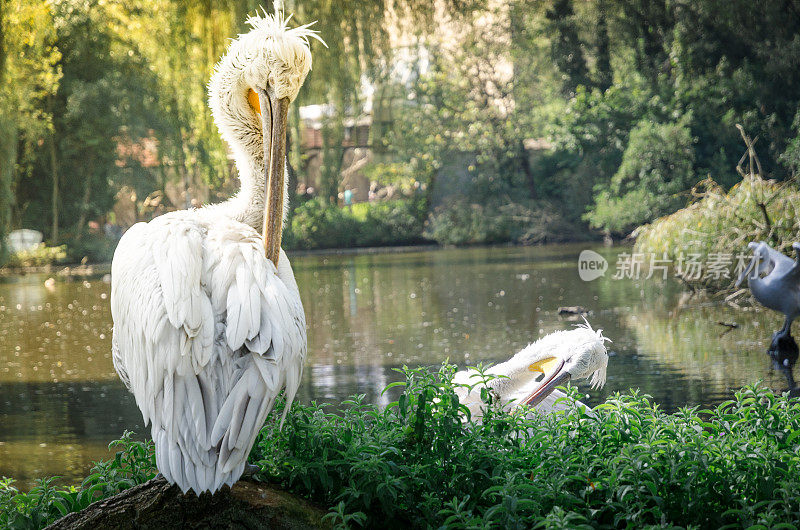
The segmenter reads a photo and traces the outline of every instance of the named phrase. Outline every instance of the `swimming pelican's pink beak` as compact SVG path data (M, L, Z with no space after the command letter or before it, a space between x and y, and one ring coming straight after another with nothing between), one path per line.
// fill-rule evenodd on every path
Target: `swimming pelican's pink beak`
M521 405L526 405L530 407L535 407L556 389L556 387L566 384L571 378L571 374L564 369L565 363L563 359L551 357L536 362L529 367L529 371L540 372L544 374L544 379L541 385L531 394L520 402Z

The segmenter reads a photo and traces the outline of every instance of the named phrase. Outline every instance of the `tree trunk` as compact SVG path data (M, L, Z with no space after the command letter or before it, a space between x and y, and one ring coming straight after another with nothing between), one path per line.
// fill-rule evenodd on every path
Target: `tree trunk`
M611 64L610 47L610 41L606 14L608 9L606 1L604 0L598 3L597 43L596 46L596 84L599 89L604 92L611 87L613 80L613 73Z
M343 157L344 148L342 144L344 136L344 117L336 118L336 123L323 125L323 131L322 160L320 190L318 196L324 199L331 204L336 204L338 199L338 193L339 181Z
M0 266L4 263L9 254L6 237L9 231L14 203L14 194L12 188L12 182L14 178L14 169L16 162L18 131L14 122L2 113L3 108L0 108Z
M4 264L8 253L6 236L9 228L13 203L12 181L14 176L14 168L16 163L17 145L17 132L16 123L12 120L7 108L5 108L5 101L0 97L0 265ZM5 9L4 0L0 0L0 84L6 83L6 58L4 28L4 15Z
M185 209L190 209L192 205L191 200L188 179L188 172L186 166L186 158L184 150L184 139L183 129L179 127L178 134L179 138L178 139L177 149L178 159L178 169L182 182L184 190Z
M50 143L51 170L53 182L51 207L52 213L51 244L54 246L58 244L59 234L59 179L57 161L57 155L55 143L55 131Z
M177 486L171 485L163 478L159 477L125 491L115 496L95 502L82 511L70 514L50 525L47 530L73 530L191 528L258 529L293 529L330 528L322 519L325 512L307 501L266 484L239 480L232 489L225 487L214 495L205 493L198 497L195 493L182 494Z
M537 190L534 172L530 163L530 156L524 145L524 140L520 139L517 147L521 165L529 190L530 198L535 200L537 197Z
M81 236L87 219L90 197L91 199L91 186L93 170L92 164L87 167L91 170L87 172L87 177L85 181L84 193L81 202L79 219L76 226L75 235L79 239Z

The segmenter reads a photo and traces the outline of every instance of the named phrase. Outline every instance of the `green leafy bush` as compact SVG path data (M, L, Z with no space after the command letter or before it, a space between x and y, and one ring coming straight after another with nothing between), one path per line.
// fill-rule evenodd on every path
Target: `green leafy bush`
M800 518L800 405L759 386L748 387L714 410L684 409L672 415L665 414L643 394L615 395L588 417L577 407L566 414L534 418L492 410L490 395L484 396L489 410L482 423L463 422L465 411L457 402L452 381L454 367L445 365L438 372L405 369L404 393L385 409L363 403L363 396L351 398L340 413L328 412L322 405L295 405L281 431L275 421L265 427L250 457L263 468L262 477L331 507L331 519L341 524L377 527L391 522L392 527L505 528L609 528L677 525L710 528L790 523Z
M360 223L357 236L357 246L376 246L409 244L421 242L425 213L425 206L424 201L417 199L370 203Z
M6 265L10 267L36 267L49 265L60 262L65 260L67 256L66 246L47 247L44 243L40 243L38 246L30 250L17 252L10 255Z
M68 260L72 263L79 263L85 260L90 263L106 263L111 262L118 240L106 237L106 235L96 234L86 234L80 238L71 238L66 243Z
M491 393L482 393L486 411L481 423L472 422L465 407L459 403L452 380L456 367L446 364L438 370L404 368L405 382L392 383L385 391L402 388L399 398L383 409L364 402L364 395L351 398L336 414L317 404L294 404L281 429L278 414L273 414L257 439L249 459L261 467L260 477L331 508L327 520L339 527L556 528L733 527L791 527L800 517L800 402L776 395L759 385L748 386L712 411L689 407L668 415L639 392L613 395L590 416L580 407L571 407L565 414L541 416L502 412L493 404ZM116 459L97 465L79 488L57 489L46 479L28 493L17 492L9 480L0 481L0 528L40 528L65 513L149 479L155 474L152 443L133 442L126 432ZM575 388L568 388L569 400L578 397Z
M303 249L349 247L354 246L355 222L344 210L334 205L330 205L320 198L316 198L308 201L296 209L293 214L290 229L284 232L284 244L286 248L295 249Z
M440 244L449 245L461 245L506 242L513 241L511 232L513 224L509 217L498 213L497 209L478 204L471 204L461 200L459 203L438 209L432 214L426 231L426 235Z
M795 134L787 143L786 149L781 156L781 161L788 166L794 175L800 174L800 107L794 117L792 128Z
M586 233L564 216L564 211L548 201L532 201L499 203L491 202L486 205L471 203L464 200L436 210L431 216L425 231L425 236L443 245L461 245L512 242L522 244L532 244L585 239Z
M404 194L409 194L415 191L415 187L420 185L418 179L420 176L419 172L409 163L397 162L389 163L374 163L366 165L364 169L364 174L370 182L374 182L386 186L393 186Z
M634 233L636 240L634 252L651 253L660 257L665 253L670 259L677 260L680 255L695 254L699 262L706 263L710 255L728 254L732 256L734 266L738 261L738 255L748 254L747 243L751 241L764 241L786 253L793 252L790 245L799 238L800 226L800 190L794 180L782 182L763 179L756 175L747 175L727 192L710 179L701 182L694 191L697 200L685 208L637 229ZM716 289L729 288L736 278L715 277L702 274L699 278L685 277L686 281L693 285Z
M343 208L329 204L321 198L314 198L295 209L290 228L284 232L284 248L297 249L338 248L409 244L421 241L424 215L424 203L417 199L408 199L371 203L359 203L350 208Z
M646 118L638 123L631 133L619 167L607 188L601 191L593 207L585 217L593 227L616 233L626 233L641 224L675 211L686 203L688 193L695 181L693 167L694 161L693 140L689 129L684 123L654 123Z
M15 253L10 255L6 265L10 267L36 267L64 263L79 263L85 260L91 263L106 263L111 261L117 242L116 240L108 238L102 235L90 234L79 239L75 238L67 239L66 244L54 247L47 246L43 243L31 250Z

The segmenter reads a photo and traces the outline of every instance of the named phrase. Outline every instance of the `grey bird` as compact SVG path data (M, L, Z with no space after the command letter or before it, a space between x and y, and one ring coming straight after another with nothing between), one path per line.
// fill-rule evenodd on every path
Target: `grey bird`
M792 246L798 256L795 261L763 242L751 242L747 246L753 250L753 258L736 282L738 288L746 277L751 293L758 302L769 308L784 314L785 320L782 329L773 334L771 344L767 352L774 364L786 377L791 392L800 394L793 377L792 370L800 354L797 344L791 335L791 324L800 314L800 243L794 243Z
M785 318L784 326L778 333L782 335L789 334L792 322L800 315L800 243L794 243L792 247L798 255L795 261L763 242L749 242L748 247L753 250L753 258L737 280L735 286L739 287L746 277L753 297L764 306L784 314Z

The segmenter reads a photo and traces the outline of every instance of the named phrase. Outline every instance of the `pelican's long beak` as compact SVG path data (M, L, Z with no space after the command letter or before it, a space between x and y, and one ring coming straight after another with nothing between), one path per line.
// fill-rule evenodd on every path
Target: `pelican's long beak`
M264 160L266 176L263 235L266 257L272 261L277 266L280 253L283 223L284 189L286 146L286 139L289 99L276 97L271 91L258 88L258 106L257 110L261 115L264 144Z
M754 268L757 260L757 257L754 255L747 267L744 269L738 278L735 283L735 288L739 288L743 282L745 278L749 275Z
M734 284L735 288L739 288L739 287L747 276L754 270L759 263L761 257L755 251L757 245L753 242L748 243L748 248L754 251L753 257L747 267L742 272Z
M571 374L564 369L565 363L563 359L551 357L536 362L529 367L530 371L544 373L544 379L534 392L524 399L520 404L535 407L540 403L559 386L566 384L571 378Z

